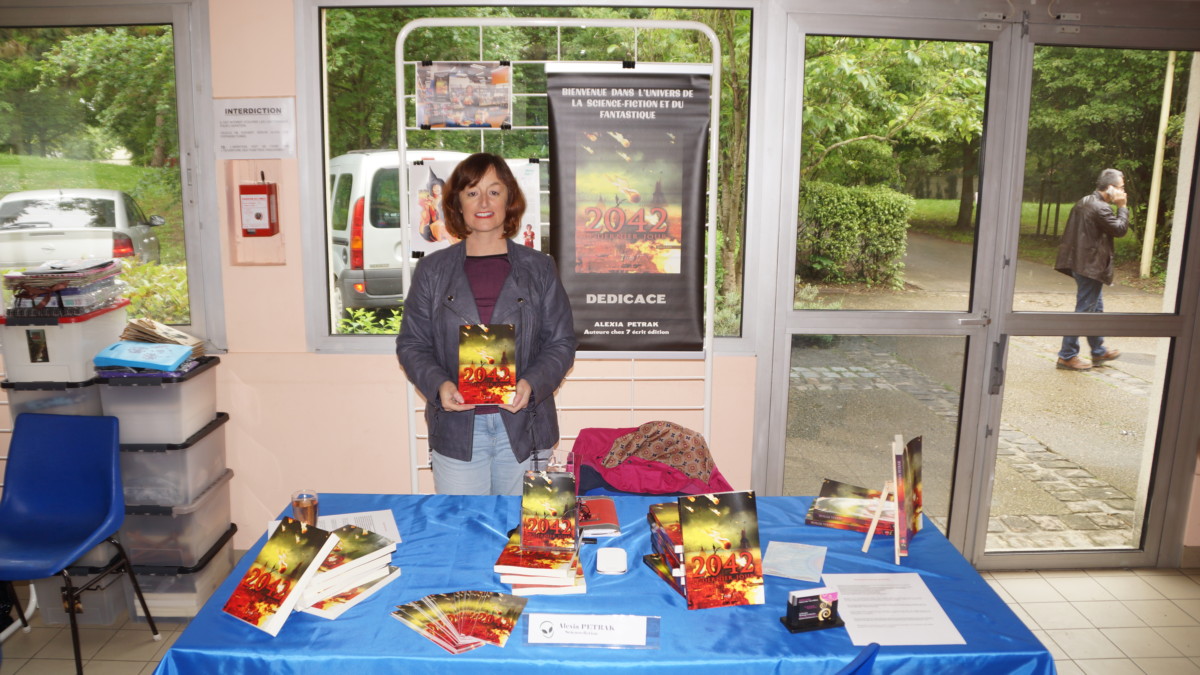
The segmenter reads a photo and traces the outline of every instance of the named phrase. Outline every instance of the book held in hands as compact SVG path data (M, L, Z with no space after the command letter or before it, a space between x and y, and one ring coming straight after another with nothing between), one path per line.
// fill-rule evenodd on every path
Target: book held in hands
M460 326L459 340L458 389L466 404L511 404L515 395L517 379L515 361L516 345L514 324L467 324Z

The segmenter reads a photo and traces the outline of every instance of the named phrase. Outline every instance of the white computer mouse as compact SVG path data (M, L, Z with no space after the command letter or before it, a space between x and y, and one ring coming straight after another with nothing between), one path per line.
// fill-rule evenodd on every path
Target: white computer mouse
M624 574L627 570L627 557L624 549L615 547L602 547L597 550L596 563L596 572L603 574Z

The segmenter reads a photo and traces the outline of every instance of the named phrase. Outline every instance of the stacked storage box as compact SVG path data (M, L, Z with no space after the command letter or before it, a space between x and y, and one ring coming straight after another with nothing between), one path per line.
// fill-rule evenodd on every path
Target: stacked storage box
M110 275L97 283L106 290L66 288L44 297L44 303L23 291L19 274L5 275L5 286L16 295L5 316L0 316L0 341L7 378L0 385L7 397L12 420L24 412L75 415L101 415L102 411L99 389L93 373L92 359L103 347L118 339L126 323L127 299L114 297L112 290L119 288L114 276L120 267L111 268L100 261L99 266ZM77 616L81 625L109 625L123 616L127 608L124 587L131 587L126 579L114 576L107 579L83 597L83 612ZM57 577L33 582L39 596L44 622L51 626L67 623L67 615L59 599L61 583ZM110 544L104 544L85 556L84 565L104 565L116 552ZM88 571L72 569L78 585L86 583Z
M119 536L130 558L154 618L191 618L233 566L232 535L237 529L231 522L230 483L233 473L225 464L225 430L228 414L216 412L215 368L220 358L204 355L189 369L176 373L112 373L101 370L98 375L102 413L119 418L122 472L126 502L126 517ZM134 616L143 614L129 591L127 595Z

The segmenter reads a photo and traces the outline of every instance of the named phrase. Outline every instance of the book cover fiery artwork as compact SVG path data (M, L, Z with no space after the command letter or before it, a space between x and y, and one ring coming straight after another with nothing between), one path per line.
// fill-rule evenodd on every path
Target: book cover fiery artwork
M515 363L515 327L511 324L471 324L460 326L458 388L467 404L511 404L515 394L517 378Z

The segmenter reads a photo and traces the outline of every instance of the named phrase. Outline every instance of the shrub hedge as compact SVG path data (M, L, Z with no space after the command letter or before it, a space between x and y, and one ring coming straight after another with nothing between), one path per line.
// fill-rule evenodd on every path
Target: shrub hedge
M900 287L903 283L903 258L905 254L908 220L915 203L913 198L882 186L849 187L818 181L804 183L801 189L797 243L797 271L802 278L831 282L862 282Z

